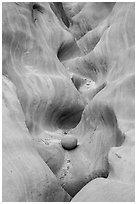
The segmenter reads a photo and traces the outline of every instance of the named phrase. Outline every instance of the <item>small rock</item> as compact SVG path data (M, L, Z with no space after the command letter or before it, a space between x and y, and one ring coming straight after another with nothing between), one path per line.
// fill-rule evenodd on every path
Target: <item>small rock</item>
M67 134L67 131L64 131L64 134Z
M71 150L75 148L76 148L77 144L77 138L76 138L73 136L68 136L64 137L61 141L61 144L64 149Z

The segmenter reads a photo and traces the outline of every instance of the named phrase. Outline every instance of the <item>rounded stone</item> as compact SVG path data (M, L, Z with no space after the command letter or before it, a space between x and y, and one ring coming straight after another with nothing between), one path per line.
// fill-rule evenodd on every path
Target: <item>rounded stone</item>
M67 136L69 135L65 136L63 139L62 137L61 144L64 149L71 150L77 147L77 138L76 138L73 136Z

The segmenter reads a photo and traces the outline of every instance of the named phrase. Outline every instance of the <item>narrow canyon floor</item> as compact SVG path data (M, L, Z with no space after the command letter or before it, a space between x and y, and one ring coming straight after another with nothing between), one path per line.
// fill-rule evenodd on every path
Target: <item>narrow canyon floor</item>
M135 201L135 2L129 2L7 2L2 2L2 9L2 198L3 202L131 202Z

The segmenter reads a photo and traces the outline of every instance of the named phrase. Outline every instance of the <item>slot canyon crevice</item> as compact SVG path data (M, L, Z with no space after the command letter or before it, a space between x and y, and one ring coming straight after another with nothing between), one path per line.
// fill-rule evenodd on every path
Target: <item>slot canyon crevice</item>
M2 202L131 202L135 201L135 101L135 2L129 2L7 2L2 2L2 9Z

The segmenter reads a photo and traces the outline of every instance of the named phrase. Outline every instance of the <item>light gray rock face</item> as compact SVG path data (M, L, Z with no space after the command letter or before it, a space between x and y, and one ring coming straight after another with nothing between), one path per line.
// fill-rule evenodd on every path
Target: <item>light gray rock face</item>
M135 3L130 3L74 2L52 3L20 3L6 3L2 3L3 15L2 43L3 71L3 201L27 201L64 202L69 201L73 197L72 201L104 202L111 201L134 201L134 185L135 177L134 144L135 100L134 96L135 88L135 69L134 65L135 33Z
M8 202L28 202L32 201L43 202L43 201L48 202L54 201L53 202L59 201L58 202L70 201L70 196L62 189L57 179L47 165L42 159L33 145L32 139L30 134L26 128L24 115L18 99L16 93L16 89L12 82L5 77L3 77L3 138L2 142L3 152L2 156L3 158L3 170L2 174L3 178L3 193L2 197L3 201Z

